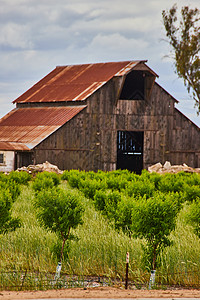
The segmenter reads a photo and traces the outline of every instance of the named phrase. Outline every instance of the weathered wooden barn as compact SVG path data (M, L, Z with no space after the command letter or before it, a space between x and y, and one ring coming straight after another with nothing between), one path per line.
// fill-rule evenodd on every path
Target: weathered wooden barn
M57 67L22 95L14 101L17 106L0 120L0 171L9 171L18 167L45 162L46 160L62 169L100 170L128 169L139 173L143 169L158 162L163 163L167 160L174 164L181 164L185 163L192 167L200 167L200 129L178 110L175 107L176 99L156 83L156 73L147 66L146 61L126 61L124 62L115 62L77 65Z

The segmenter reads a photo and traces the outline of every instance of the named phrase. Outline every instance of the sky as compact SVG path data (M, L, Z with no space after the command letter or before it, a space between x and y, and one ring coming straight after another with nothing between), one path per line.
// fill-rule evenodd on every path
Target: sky
M14 108L13 101L57 66L88 63L135 60L148 60L147 65L159 75L157 82L175 98L179 101L177 108L200 127L200 116L197 116L192 98L187 92L182 80L178 78L175 72L173 60L170 56L170 47L165 35L165 31L162 21L162 10L169 10L176 2L179 9L187 4L192 8L200 8L199 0L90 0L0 0L0 118Z

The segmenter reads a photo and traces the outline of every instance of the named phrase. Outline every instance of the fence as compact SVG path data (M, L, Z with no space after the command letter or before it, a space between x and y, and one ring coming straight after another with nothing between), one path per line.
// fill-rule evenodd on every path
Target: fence
M13 290L17 291L28 290L43 290L65 288L73 288L80 287L85 288L89 287L106 286L117 286L124 287L126 283L124 278L113 278L98 276L91 277L82 275L78 276L61 273L59 278L55 281L55 273L39 272L33 272L25 270L23 271L18 271L14 270L12 271L0 272L0 290ZM176 273L177 278L172 277L170 274L162 275L157 272L156 275L155 287L158 289L168 288L170 286L183 287L187 287L200 288L200 276L199 272L196 272L194 282L194 272L188 272L184 274ZM140 278L135 278L135 280L129 280L128 285L128 289L148 289L149 283L149 273L146 277Z
M55 273L38 272L22 271L10 271L6 272L0 272L0 290L15 290L19 291L26 290L43 290L52 289L67 288L85 287L106 286L113 285L115 280L111 280L110 278L102 277L96 277L82 276L70 275L62 273L60 274L60 278L55 279ZM119 285L119 280L118 283Z

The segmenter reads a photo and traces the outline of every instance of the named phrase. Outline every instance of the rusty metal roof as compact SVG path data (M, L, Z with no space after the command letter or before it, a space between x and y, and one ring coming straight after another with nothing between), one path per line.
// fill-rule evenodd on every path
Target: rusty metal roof
M18 98L12 102L14 103L37 102L49 102L72 101L81 101L86 99L93 93L112 78L112 77L117 76L122 76L126 74L135 67L139 64L145 64L146 61L126 61L122 62L110 62L106 63L86 64L81 65L61 66L57 67L51 72Z
M50 107L19 108L14 109L0 120L0 150L29 150L33 148L38 144L71 119L87 106L84 106Z
M10 151L19 150L25 151L30 150L27 146L21 143L9 142L1 142L0 140L0 150Z

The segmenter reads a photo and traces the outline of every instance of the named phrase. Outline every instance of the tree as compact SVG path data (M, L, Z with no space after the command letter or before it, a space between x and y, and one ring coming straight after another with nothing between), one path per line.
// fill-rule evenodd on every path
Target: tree
M40 192L36 194L35 205L38 209L37 216L40 222L46 229L50 229L51 231L56 233L58 237L62 240L62 245L61 254L60 258L62 259L65 242L72 237L70 231L73 227L74 229L80 224L82 224L83 207L75 195L68 191L65 191L61 189L53 187L55 188L44 190L44 189Z
M199 55L200 51L200 25L199 10L196 8L191 10L188 6L182 7L181 11L181 15L179 24L177 24L178 20L177 13L177 6L175 5L168 11L162 10L163 22L169 42L173 49L173 54L175 62L175 67L177 75L184 80L184 84L187 88L188 92L192 91L193 97L195 101L195 106L197 109L197 115L200 111L200 59Z
M200 239L200 198L196 198L196 200L190 205L187 216L187 221L191 226L192 224L194 232Z
M11 209L13 202L12 197L9 191L3 190L1 190L0 197L0 234L4 234L10 231L14 231L16 228L20 227L20 219L18 218L13 218L11 215Z
M167 194L157 193L153 197L146 199L145 195L144 197L136 201L132 209L132 223L131 228L133 232L135 237L143 238L146 240L146 244L144 247L146 261L150 264L151 270L155 270L157 265L158 256L163 248L170 245L169 235L171 231L175 229L176 222L176 218L181 206L179 202L176 198L175 194Z

